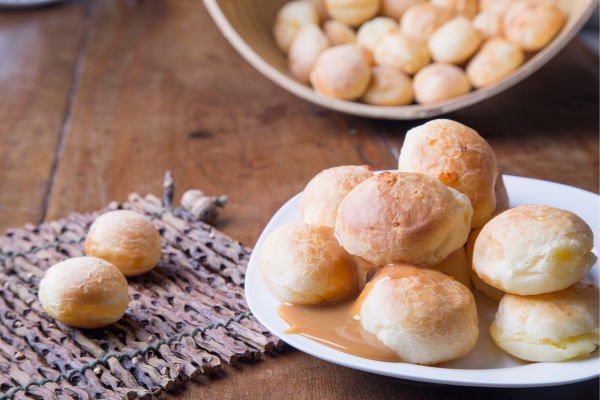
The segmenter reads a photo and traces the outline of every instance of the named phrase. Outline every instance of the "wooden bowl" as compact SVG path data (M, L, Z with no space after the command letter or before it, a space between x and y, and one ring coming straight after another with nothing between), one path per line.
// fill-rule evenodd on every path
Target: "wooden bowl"
M272 28L276 13L287 0L202 0L218 27L233 46L246 60L264 75L283 88L306 100L324 107L345 113L374 118L393 119L409 119L426 118L463 108L481 101L495 95L519 82L541 67L562 49L575 35L589 18L598 4L598 0L558 0L557 2L567 17L565 25L556 37L544 48L530 57L521 67L503 79L491 85L452 99L425 105L391 106L376 106L330 98L317 93L308 85L296 80L288 69L285 55L277 47L273 39Z

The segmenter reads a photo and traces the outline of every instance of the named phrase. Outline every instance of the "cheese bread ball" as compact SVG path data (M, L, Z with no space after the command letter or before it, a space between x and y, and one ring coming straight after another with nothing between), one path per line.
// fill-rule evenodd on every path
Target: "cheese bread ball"
M357 31L357 43L369 50L374 51L375 46L379 39L385 34L389 32L398 30L398 22L392 18L384 17L377 17L364 23Z
M432 268L442 272L469 288L471 287L470 269L467 259L465 247L460 247L449 255L446 259Z
M467 287L438 271L425 268L403 267L409 269L404 275L385 280L381 280L374 284L365 299L360 310L360 318L363 328L373 334L398 355L400 361L424 365L433 365L464 357L473 349L479 335L477 310L473 296Z
M312 23L303 26L297 33L294 38L290 47L287 60L289 69L296 77L305 82L309 81L310 73L315 63L317 58L323 51L329 47L329 42L319 27Z
M161 238L159 232L148 218L134 211L122 210L108 212L98 217L91 227L85 242L86 255L103 259L117 267L125 276L129 277L144 274L156 266L161 256Z
M521 295L533 295L563 290L582 279L596 262L597 258L592 251L594 244L592 231L585 221L572 212L542 205L525 205L506 210L486 224L476 240L473 256L473 267L481 279L493 286L506 292Z
M386 34L381 37L375 46L374 55L376 64L381 65L388 65L408 74L413 75L430 63L430 58L428 50L424 42L406 37L397 31L393 31Z
M294 37L301 27L309 23L313 23L319 26L319 17L314 7L310 2L301 0L297 0L285 3L277 13L273 30L274 37L277 45L283 52L287 54L290 46Z
M357 185L346 197L339 207L335 230L343 246L350 254L359 256L373 264L379 266L402 262L431 267L438 264L467 241L471 223L472 208L468 199L465 195L451 188L447 188L440 180L425 174L404 172L384 172Z
M506 38L517 43L526 51L533 51L541 49L549 43L556 35L560 30L564 22L564 17L560 9L556 5L543 0L524 0L513 3L508 9L504 17L503 29Z
M301 223L291 223L280 227L271 232L261 247L259 255L259 264L261 276L271 292L281 301L303 305L316 304L326 301L335 301L353 294L358 290L355 267L350 261L349 257L338 244L331 228L318 227Z
M448 10L437 7L428 2L419 2L406 10L401 19L400 26L402 34L408 37L419 40L427 40L434 31L444 24L451 18L451 14Z
M508 75L519 67L524 62L525 56L523 51L520 46L515 43L499 37L487 40L477 54L472 58L467 67L466 72L474 88L478 88L486 86L498 81Z
M478 0L431 0L431 3L436 6L450 10L451 10L454 16L461 16L465 17L469 19L473 19L477 15L478 9Z
M399 20L407 9L416 4L422 2L422 0L382 0L381 5L381 15Z
M497 162L495 153L486 141L474 130L464 125L454 121L445 119L437 119L412 129L407 134L400 154L398 167L400 171L425 173L440 179L446 186L451 187L468 196L473 210L471 229L482 225L489 220L496 207L495 190L495 182L497 175Z
M427 104L445 100L463 95L471 91L471 85L465 72L460 68L451 64L441 63L434 63L424 68L415 75L413 81L413 88L416 101L421 104Z
M347 44L327 49L320 54L310 75L310 81L315 91L324 95L345 100L354 100L361 96L367 89L370 79L370 69L368 64L360 49L356 46L351 44Z
M413 103L413 95L412 82L409 76L402 72L390 66L383 65L377 66L371 68L371 81L367 90L360 100L367 104L386 106L394 106L407 105Z
M482 11L475 17L472 23L474 28L479 31L483 39L487 39L502 35L503 18L503 14L498 12L490 11Z
M506 294L500 303L496 318L490 328L491 337L499 347L510 354L524 360L538 362L557 362L590 355L597 347L599 343L599 291L597 286L581 281L568 288L557 292L528 296Z
M357 27L371 19L378 14L380 7L380 0L325 0L325 2L328 14L334 19L341 21L353 27Z
M46 271L43 278L40 282L38 295L41 305L48 314L57 320L73 327L92 329L104 327L121 319L129 303L127 281L121 272L113 265L106 261L92 257L75 257L56 264Z
M324 23L323 28L325 35L332 46L343 45L343 44L352 43L356 42L356 33L351 27L344 23L339 21L333 20L329 20Z
M437 62L442 62L454 64L461 64L468 60L477 50L481 43L481 34L472 25L470 20L464 17L457 17L447 22L433 33L427 40L427 44L432 57Z
M335 227L335 223L339 206L348 193L358 184L373 176L372 168L368 166L340 166L324 170L315 176L308 184L305 188L302 194L300 208L301 216L304 223L320 226Z
M503 14L507 11L511 4L518 0L479 0L479 6L481 11L484 12L490 11Z
M479 227L471 231L469 238L465 247L471 280L475 289L479 290L495 301L500 301L506 293L496 288L483 281L472 268L473 252L476 240L483 227Z

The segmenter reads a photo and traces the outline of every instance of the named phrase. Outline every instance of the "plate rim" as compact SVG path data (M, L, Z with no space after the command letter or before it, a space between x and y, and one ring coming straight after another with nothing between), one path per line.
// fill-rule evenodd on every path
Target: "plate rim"
M295 348L313 356L335 364L371 373L415 381L461 386L498 387L538 387L562 385L579 382L595 378L600 375L600 371L596 371L586 374L561 373L562 379L550 381L547 377L537 378L527 381L513 378L509 381L502 381L503 376L512 375L529 377L538 375L550 365L559 363L533 363L525 365L503 368L481 369L457 369L434 367L438 371L444 371L442 377L426 373L433 367L402 363L394 363L395 369L386 371L380 368L388 363L365 359L336 351L308 339L291 335L282 335L281 339ZM248 291L248 277L258 273L258 279L262 279L258 270L258 251L266 237L266 233L278 217L286 212L288 204L297 200L303 194L300 192L292 197L282 205L269 221L263 230L257 242L248 264L245 291L247 302L250 309L259 322L272 332L277 331L262 315L261 309L255 305L252 290ZM579 188L560 183L531 178L508 175L504 175L505 180L527 180L545 184L557 185L584 192L594 196L600 201L600 196L595 193ZM580 360L567 361L568 363L593 362L593 357ZM304 340L311 343L307 346L303 345ZM334 356L342 354L341 359ZM598 238L596 236L596 252ZM376 174L384 171L375 171ZM567 372L571 369L566 367ZM597 264L594 269L598 268Z

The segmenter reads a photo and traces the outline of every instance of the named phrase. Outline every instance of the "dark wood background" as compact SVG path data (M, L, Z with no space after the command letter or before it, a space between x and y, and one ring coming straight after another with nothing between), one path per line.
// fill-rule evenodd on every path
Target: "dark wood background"
M395 168L406 130L425 121L379 121L343 115L314 106L282 90L254 70L230 46L213 23L200 0L89 0L26 11L0 11L0 229L59 218L73 211L95 210L113 200L124 201L129 192L161 194L163 171L172 170L177 183L177 198L188 188L199 188L212 195L228 194L230 202L216 224L219 229L252 247L273 213L322 169L343 164L368 164L377 169ZM568 184L599 193L599 88L598 57L575 40L548 64L518 86L480 104L446 116L476 129L495 148L502 172ZM258 363L227 366L217 376L209 377L168 398L291 398L456 399L471 398L502 399L543 398L548 399L599 398L599 379L553 388L509 389L470 388L423 384L374 375L334 365L289 348Z

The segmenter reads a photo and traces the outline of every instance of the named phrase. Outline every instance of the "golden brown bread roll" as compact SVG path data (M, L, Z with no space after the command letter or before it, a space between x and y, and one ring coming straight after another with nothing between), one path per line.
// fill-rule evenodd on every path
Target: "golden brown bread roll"
M154 268L160 259L161 255L161 238L158 231L147 217L136 212L127 210L116 210L104 214L97 218L91 227L85 242L85 249L86 255L103 259L115 266L127 277L136 276L143 274Z
M453 98L468 93L471 89L471 85L465 72L460 68L451 64L441 63L435 63L425 67L414 76L413 83L413 88L416 101L421 104L428 104Z
M333 20L327 20L323 25L323 29L326 36L330 44L333 46L341 45L349 43L356 43L356 33L351 27L344 23L339 21Z
M443 25L438 29L428 38L427 43L432 58L435 62L439 62L455 64L461 64L468 60L478 49L482 41L481 34L472 25L470 20L464 17L456 17Z
M478 0L431 0L432 4L438 7L450 10L454 16L462 16L467 18L471 20L477 15L478 9Z
M399 20L408 8L416 4L421 2L423 0L382 0L381 9L381 15Z
M435 266L466 242L470 228L472 208L466 196L451 188L446 188L441 181L426 174L403 172L384 172L357 185L346 197L339 207L335 230L339 237L344 248L351 254L358 256L375 265L381 266L400 262L404 262L424 266Z
M436 177L449 187L451 187L468 196L474 211L471 228L479 227L488 221L496 206L495 191L495 183L497 172L497 163L495 153L484 139L475 131L457 122L445 119L438 119L412 129L407 134L399 158L399 171L426 173Z
M339 206L348 193L357 185L367 179L373 176L372 168L368 166L341 166L324 170L315 176L308 184L304 190L301 199L300 212L304 223L320 226L335 227L335 223Z
M332 18L343 22L353 27L358 27L378 14L380 7L380 0L325 0L327 12Z
M387 65L395 68L410 75L414 74L430 63L430 57L425 43L419 40L415 40L405 36L398 31L391 31L381 36L377 42L373 53L376 64L381 65Z
M433 269L440 271L466 286L467 288L471 287L470 267L467 258L465 247L460 247L449 255L446 259L439 264L433 267Z
M291 73L304 82L308 82L311 71L318 57L323 51L329 47L329 43L325 35L318 26L312 23L308 23L298 30L289 49L288 58L288 66Z
M413 94L412 83L410 77L404 73L390 66L383 65L377 66L371 68L371 81L367 90L361 98L361 101L367 104L387 106L392 106L407 105L413 103Z
M398 30L398 22L392 18L386 17L376 17L360 26L357 32L357 43L361 45L365 48L373 52L376 44L383 35L389 32Z
M127 281L121 272L114 266L108 262L94 257L75 257L56 264L46 271L40 283L38 295L41 305L48 314L57 320L74 327L92 329L103 327L119 320L123 315L129 304Z
M429 2L422 1L407 9L401 19L400 27L402 34L413 39L421 40L425 41L437 29L448 21L452 15L449 11L435 6Z
M475 18L472 23L474 28L478 30L481 34L483 39L485 40L502 35L503 19L503 13L496 12L492 11L481 11Z
M557 362L588 355L595 351L599 343L599 290L594 285L581 281L568 288L557 292L528 296L506 294L500 303L496 317L490 328L491 335L496 344L505 351L514 356L528 361L547 362Z
M505 292L522 295L533 295L563 290L583 278L598 259L592 252L594 244L592 231L585 221L572 212L542 205L524 205L507 210L494 218L484 226L475 243L473 255L473 267L481 279L487 283Z
M353 294L359 289L355 271L355 267L349 255L339 246L331 228L319 227L301 223L292 223L281 226L270 233L261 247L259 255L259 264L261 276L271 292L281 301L296 304L316 304L326 301L335 301Z
M486 86L496 82L508 75L524 63L525 56L523 50L519 45L503 38L498 37L487 40L476 55L470 61L466 70L467 74L474 88L478 88Z
M283 52L287 54L294 37L301 27L308 23L313 23L319 26L319 16L313 5L307 1L296 0L284 4L276 15L273 30L273 34L277 45Z
M506 12L504 19L503 28L504 34L507 39L517 43L526 51L533 51L541 49L549 43L560 30L564 22L564 17L558 6L547 1L541 0L523 0L512 3Z
M360 317L362 325L367 331L372 333L389 348L398 354L400 361L424 365L432 365L445 362L465 356L473 349L479 335L477 309L472 294L465 286L440 272L426 268L406 267L397 267L407 269L401 276L392 276L391 279L378 281L376 285L370 283L372 289L368 292L360 310ZM371 287L367 286L366 291Z

